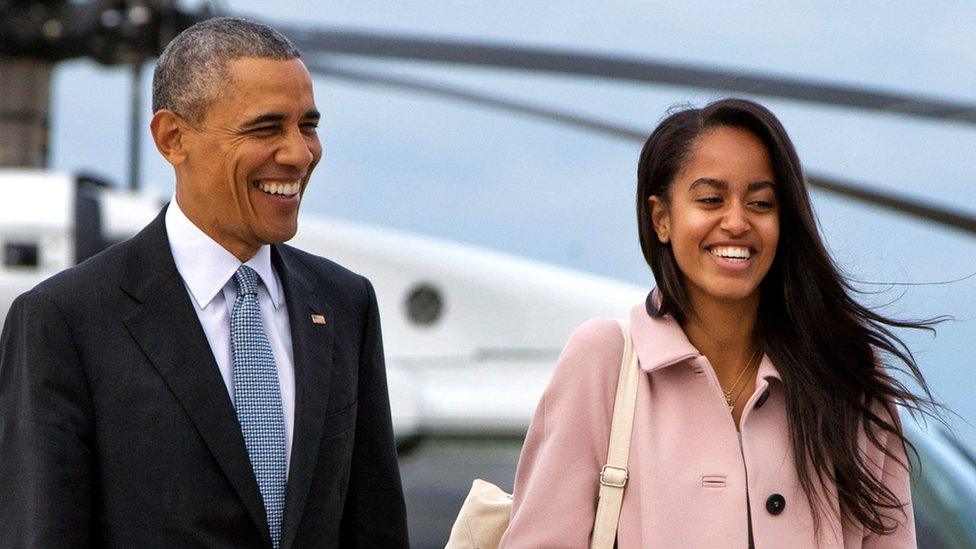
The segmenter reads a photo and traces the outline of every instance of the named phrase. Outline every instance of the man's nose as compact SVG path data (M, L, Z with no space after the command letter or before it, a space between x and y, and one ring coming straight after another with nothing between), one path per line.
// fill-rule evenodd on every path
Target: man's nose
M313 146L307 139L300 130L296 129L286 133L280 146L275 155L275 161L280 165L291 166L303 171L308 168L314 159Z

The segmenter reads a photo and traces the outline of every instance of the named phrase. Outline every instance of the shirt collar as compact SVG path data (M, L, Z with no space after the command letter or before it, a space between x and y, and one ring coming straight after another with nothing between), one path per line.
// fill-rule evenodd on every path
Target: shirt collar
M233 276L242 264L236 257L211 238L193 223L180 208L174 195L166 212L165 223L171 250L177 269L187 286L198 307L202 309L206 308ZM244 264L254 269L264 283L275 309L281 306L281 287L271 262L270 246L264 244L255 255Z
M651 315L659 309L661 301L660 291L655 289L649 293L645 302L635 306L630 313L631 331L635 348L637 352L641 368L646 372L652 372L700 356L699 351L691 344L683 330L675 319L670 314L658 318ZM764 353L759 366L757 374L758 379L772 379L781 380L780 375L768 356Z

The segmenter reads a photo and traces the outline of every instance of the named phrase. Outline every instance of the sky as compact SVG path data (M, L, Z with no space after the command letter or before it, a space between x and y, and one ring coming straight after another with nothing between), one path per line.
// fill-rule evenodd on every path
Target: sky
M343 218L467 243L651 287L653 281L638 249L633 199L640 142L621 141L478 107L361 84L315 78L316 100L324 118L319 131L326 152L303 202L304 212ZM291 2L225 2L226 11L273 23L351 28L594 51L885 89L976 103L976 41L969 39L976 8L972 2L908 3L748 3L681 2L680 10L657 2L411 1ZM813 191L813 200L825 238L836 261L864 289L882 293L863 297L889 315L912 319L951 314L956 320L940 325L938 335L904 333L937 397L965 419L952 421L961 436L976 447L976 355L971 351L976 328L976 276L948 284L976 272L976 238ZM776 112L795 141L804 169L976 213L976 184L971 166L976 147L976 127L755 97ZM724 94L687 88L616 83L594 79L345 57L332 60L349 66L430 79L591 116L650 131L672 106L687 103L701 105ZM52 102L51 167L92 173L123 182L127 166L129 77L125 69L102 67L90 61L69 61L55 69ZM172 173L153 148L146 129L142 139L143 185L167 196L172 192ZM142 126L147 128L151 66L145 67L143 92L146 108Z

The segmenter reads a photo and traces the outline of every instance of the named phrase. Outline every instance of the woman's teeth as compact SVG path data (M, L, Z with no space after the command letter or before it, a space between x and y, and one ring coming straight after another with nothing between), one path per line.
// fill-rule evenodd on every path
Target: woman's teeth
M260 190L266 193L288 196L292 196L298 194L300 187L300 183L296 182L296 183L285 184L273 183L260 183L257 185Z
M751 257L751 253L750 249L745 247L725 246L718 246L707 250L712 254L727 259L734 260L738 260L742 261L747 260Z

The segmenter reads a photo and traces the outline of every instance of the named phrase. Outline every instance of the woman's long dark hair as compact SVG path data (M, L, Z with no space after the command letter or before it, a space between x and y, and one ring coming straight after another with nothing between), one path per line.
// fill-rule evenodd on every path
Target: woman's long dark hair
M931 410L937 406L911 353L891 328L930 328L938 320L916 321L891 320L857 303L850 295L857 291L839 271L821 240L796 151L780 121L762 105L743 99L723 99L700 109L691 108L671 114L652 132L641 153L638 169L637 204L639 235L642 250L656 280L662 300L657 316L670 315L683 326L695 316L670 244L661 244L653 229L649 196L658 196L669 206L671 184L688 159L695 139L715 127L732 127L750 131L765 143L773 165L779 209L780 236L773 265L761 283L757 330L760 346L777 367L783 382L791 440L798 477L813 510L821 509L830 483L836 488L842 514L875 533L888 533L895 529L887 510L904 509L896 496L870 468L858 443L859 432L866 433L871 443L905 468L909 466L884 447L885 433L907 444L894 404L917 410ZM915 395L878 364L884 355L898 359L921 387L923 396ZM814 520L819 529L819 514L814 512Z

